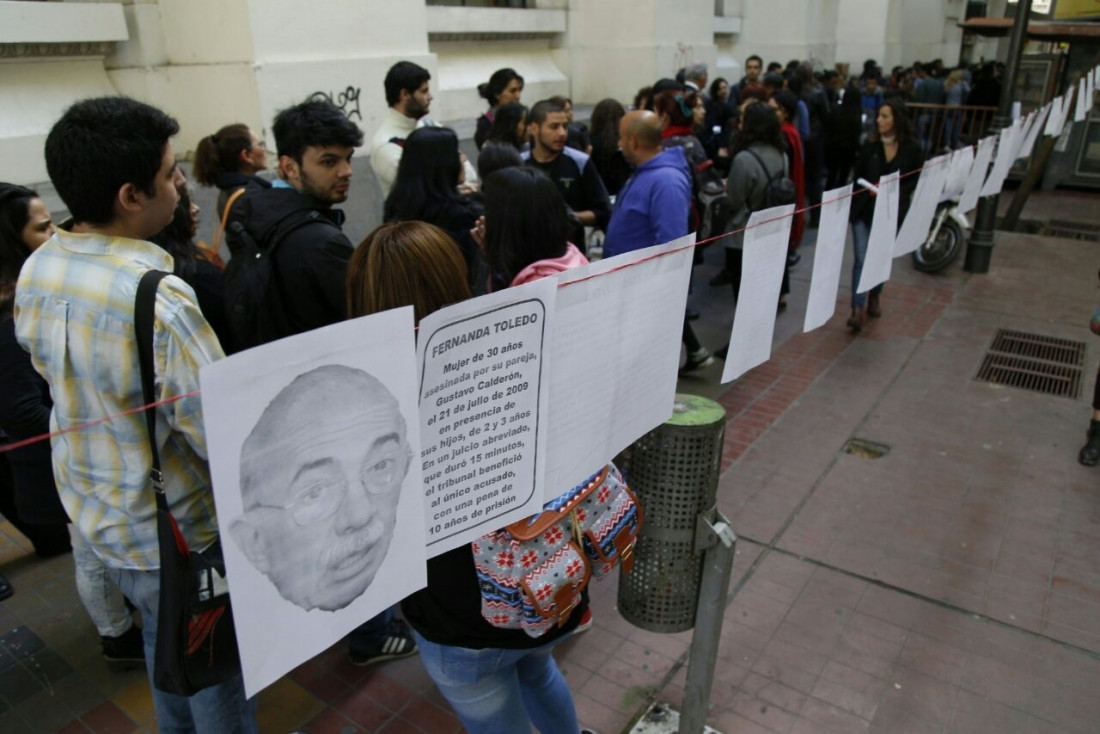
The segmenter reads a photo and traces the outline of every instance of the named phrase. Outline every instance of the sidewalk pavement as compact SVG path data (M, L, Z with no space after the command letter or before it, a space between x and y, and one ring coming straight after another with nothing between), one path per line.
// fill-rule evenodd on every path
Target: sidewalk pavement
M778 319L773 359L727 387L717 386L720 365L681 381L681 391L715 396L729 411L718 503L740 536L708 723L727 734L849 732L1024 733L1097 731L1100 714L1100 472L1075 462L1088 423L1097 352L1086 324L1098 298L1096 243L999 233L989 275L967 275L958 263L945 274L924 276L899 259L882 299L884 315L855 337L846 331L849 270L845 270L837 313L826 327L801 334L813 245L793 272L792 306ZM155 730L144 674L110 672L100 658L94 630L76 599L70 558L37 561L16 531L0 525L0 565L18 591L0 606L0 732L122 732ZM262 692L259 707L264 732L457 732L461 729L415 657L368 670L350 666L338 644ZM651 699L681 704L690 634L662 635L635 629L615 612L615 581L593 585L594 629L562 645L559 657L584 723L605 734L623 732ZM1058 398L973 380L997 327L1087 342L1088 349L1080 398ZM723 253L713 246L696 273L692 301L704 312L696 331L710 347L725 343L732 321L730 289L706 286ZM889 452L877 460L843 452L853 436L888 445ZM1100 220L1096 206L1073 208L1073 219Z

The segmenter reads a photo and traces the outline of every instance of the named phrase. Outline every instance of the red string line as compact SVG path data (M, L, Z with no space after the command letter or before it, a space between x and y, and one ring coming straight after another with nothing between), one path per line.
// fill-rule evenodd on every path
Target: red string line
M688 249L709 244L724 238L745 232L749 229L785 219L865 192L867 189L860 188L821 203L807 206L790 213L771 218L743 228L722 234L700 241L690 243L617 266L603 272L559 283L557 287L562 288L616 272ZM149 409L166 405L202 394L200 389L191 392L129 409L100 418L76 424L60 430L27 438L0 446L0 454L19 449L69 433L87 429L116 419L143 412ZM920 173L927 165L900 175L898 180Z

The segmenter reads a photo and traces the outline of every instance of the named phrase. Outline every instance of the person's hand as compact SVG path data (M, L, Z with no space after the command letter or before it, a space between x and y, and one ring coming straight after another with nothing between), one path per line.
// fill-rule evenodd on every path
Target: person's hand
M483 254L485 251L485 227L486 219L484 215L477 218L477 220L474 227L470 231L471 236Z

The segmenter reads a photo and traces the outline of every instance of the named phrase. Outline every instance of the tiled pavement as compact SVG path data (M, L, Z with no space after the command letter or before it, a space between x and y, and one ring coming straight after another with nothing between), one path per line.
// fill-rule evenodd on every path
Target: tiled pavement
M843 330L844 313L810 335L798 333L810 268L795 269L795 299L777 326L777 347L772 360L727 388L717 388L717 367L680 388L717 397L729 413L719 503L741 537L721 642L709 723L726 734L846 732L1095 732L1100 723L1100 474L1077 465L1098 358L1085 324L1098 296L1095 278L1097 244L1000 234L990 275L966 276L957 265L946 275L925 276L898 260L882 304L886 315L855 339ZM122 732L152 730L151 709L143 674L110 672L99 658L93 630L75 598L69 558L36 561L13 529L0 525L0 563L19 591L0 608L0 693L0 732ZM461 730L414 657L370 672L348 665L336 647L304 665L260 695L262 730L273 732L451 732ZM594 586L595 629L562 645L560 659L584 721L605 734L623 731L648 700L680 701L690 634L660 635L636 629L616 614L614 581ZM973 382L981 357L997 327L1034 331L1090 343L1082 399L1056 398ZM729 293L700 286L694 295L705 311L698 332L707 344L720 344L730 326ZM841 449L854 436L888 444L891 451L877 460L846 454ZM715 266L702 265L695 281L704 284Z

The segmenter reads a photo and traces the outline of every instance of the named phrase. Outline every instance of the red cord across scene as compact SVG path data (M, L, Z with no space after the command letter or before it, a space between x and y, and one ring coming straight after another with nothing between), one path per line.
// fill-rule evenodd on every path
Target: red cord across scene
M752 228L757 227L810 211L816 208L866 192L861 188L818 204L810 205L783 215L703 240L691 243L624 264L600 273L560 283L558 287L562 288L606 275L688 249L709 244L727 237L742 233ZM31 437L0 446L0 454L26 447L58 436L92 427L123 417L143 412L150 409L200 395L201 389L181 395L136 407L114 414L74 425L58 431ZM900 175L899 179L920 173L927 166L923 166L912 171Z

